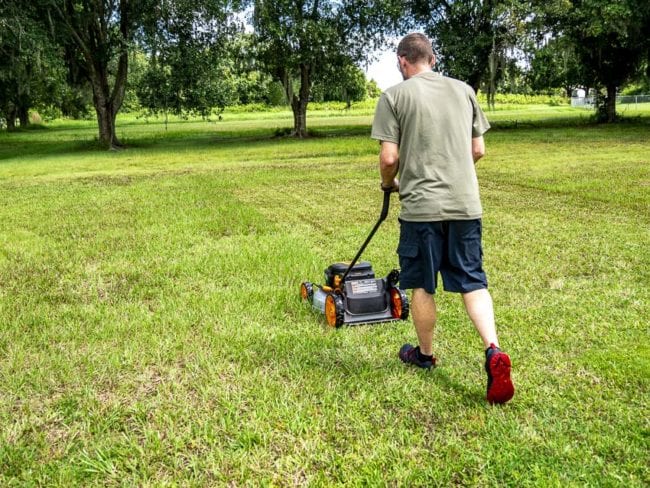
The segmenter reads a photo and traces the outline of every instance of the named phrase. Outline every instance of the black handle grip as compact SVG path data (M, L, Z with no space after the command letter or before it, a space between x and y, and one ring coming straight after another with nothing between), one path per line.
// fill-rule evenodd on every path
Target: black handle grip
M380 223L384 221L387 217L389 209L390 202L390 198L392 191L392 189L388 190L384 190L383 206L380 214L379 221Z

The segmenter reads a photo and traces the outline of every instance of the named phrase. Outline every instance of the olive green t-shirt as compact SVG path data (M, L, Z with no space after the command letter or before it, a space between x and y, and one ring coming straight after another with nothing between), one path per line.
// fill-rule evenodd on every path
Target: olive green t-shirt
M424 72L386 90L382 95L376 108L371 135L373 139L399 144L399 170L401 210L400 219L419 222L449 220L467 220L480 218L482 214L478 184L471 148L471 139L482 135L491 127L476 100L474 90L465 83L434 72Z

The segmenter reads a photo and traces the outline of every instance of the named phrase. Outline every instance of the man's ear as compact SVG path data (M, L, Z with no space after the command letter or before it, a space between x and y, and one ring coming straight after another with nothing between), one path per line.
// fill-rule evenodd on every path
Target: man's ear
M432 57L430 64L430 65L432 69L435 65L437 60L436 59L435 53Z

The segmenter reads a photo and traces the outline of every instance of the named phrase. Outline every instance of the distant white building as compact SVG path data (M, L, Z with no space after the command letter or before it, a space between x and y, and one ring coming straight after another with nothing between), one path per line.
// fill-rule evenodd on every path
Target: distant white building
M576 107L591 106L593 102L593 98L586 98L586 91L582 88L577 88L572 91L571 102L571 106Z

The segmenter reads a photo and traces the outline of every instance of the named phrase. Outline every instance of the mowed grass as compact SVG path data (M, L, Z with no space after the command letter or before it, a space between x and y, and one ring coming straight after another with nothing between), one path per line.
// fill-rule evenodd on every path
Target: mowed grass
M400 345L415 339L411 322L331 329L297 297L300 281L322 282L322 270L332 262L351 259L377 219L382 196L378 188L377 143L369 139L369 114L314 115L308 123L318 136L301 142L272 135L292 122L287 113L255 120L248 115L226 115L222 122L174 121L167 125L124 118L117 129L130 148L114 154L95 150L93 124L58 122L43 130L0 135L0 486L276 486L383 485L648 486L650 350L650 127L646 117L612 127L585 125L585 112L562 108L489 114L496 127L486 135L488 154L478 167L484 205L484 252L502 345L511 354L517 396L506 406L486 405L482 346L456 295L440 293L435 351L440 366L431 372L409 369L396 358ZM398 204L394 198L390 215L364 254L380 276L397 266Z

